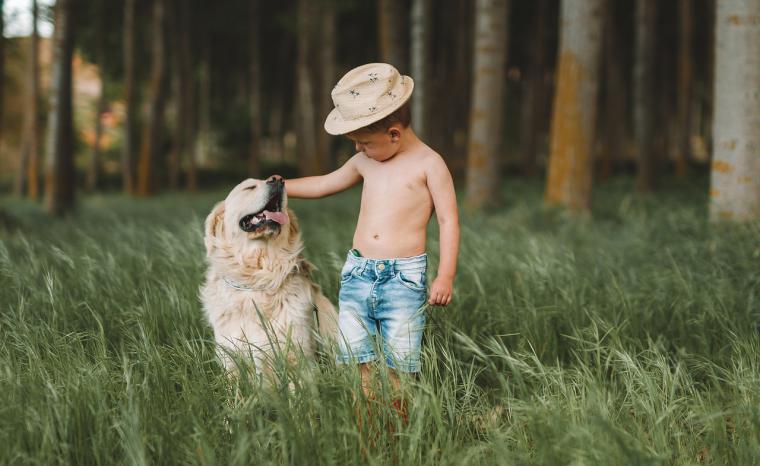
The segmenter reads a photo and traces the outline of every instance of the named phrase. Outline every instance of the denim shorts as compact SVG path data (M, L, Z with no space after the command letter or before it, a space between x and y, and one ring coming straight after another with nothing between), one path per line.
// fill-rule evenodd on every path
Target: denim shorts
M365 363L376 360L380 352L388 366L402 372L419 372L420 360L420 349L425 319L424 306L427 300L426 281L427 254L412 257L393 259L370 259L354 256L350 251L341 272L341 286L339 296L339 325L340 329L338 363Z

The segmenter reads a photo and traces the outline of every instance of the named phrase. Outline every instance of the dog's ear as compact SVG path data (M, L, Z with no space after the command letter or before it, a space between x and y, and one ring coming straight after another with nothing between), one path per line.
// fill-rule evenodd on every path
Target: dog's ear
M298 237L296 236L300 233L300 229L297 218L293 211L288 208L287 210L289 226L289 234L288 239L289 237L291 241Z
M224 222L225 202L223 201L217 203L205 220L205 230L204 241L207 251L207 256L210 256L217 243L223 238L224 232Z

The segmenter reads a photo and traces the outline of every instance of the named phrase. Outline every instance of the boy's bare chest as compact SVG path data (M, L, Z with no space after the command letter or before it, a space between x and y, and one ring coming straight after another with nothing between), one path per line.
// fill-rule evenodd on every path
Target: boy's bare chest
M373 203L378 202L384 204L391 202L406 204L410 202L415 203L430 197L427 186L424 170L420 167L409 163L392 166L378 166L364 173L363 203L369 201Z

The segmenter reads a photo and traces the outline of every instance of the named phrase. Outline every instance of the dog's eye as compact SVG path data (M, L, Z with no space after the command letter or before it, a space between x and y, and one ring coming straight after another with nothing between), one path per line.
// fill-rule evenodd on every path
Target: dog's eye
M244 188L244 190L252 190L256 188L256 185L254 185Z

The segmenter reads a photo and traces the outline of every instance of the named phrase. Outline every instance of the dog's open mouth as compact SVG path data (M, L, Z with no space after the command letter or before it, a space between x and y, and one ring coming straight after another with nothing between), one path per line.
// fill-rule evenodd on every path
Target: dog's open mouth
M239 225L242 230L248 232L253 232L266 227L271 227L278 228L282 225L287 224L289 220L287 213L282 212L282 191L277 190L272 197L262 210L258 212L249 214L241 218Z

